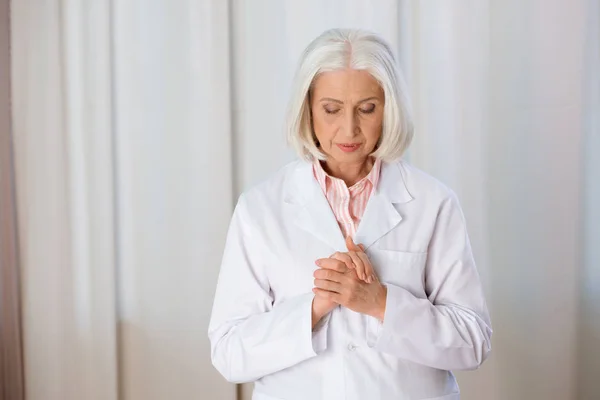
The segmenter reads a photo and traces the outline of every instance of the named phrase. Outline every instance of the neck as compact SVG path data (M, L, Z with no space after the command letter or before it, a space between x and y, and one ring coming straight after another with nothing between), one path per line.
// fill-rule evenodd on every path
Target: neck
M342 179L349 188L369 174L374 164L374 160L372 157L368 157L358 162L350 163L337 162L330 159L322 162L323 169L331 176Z

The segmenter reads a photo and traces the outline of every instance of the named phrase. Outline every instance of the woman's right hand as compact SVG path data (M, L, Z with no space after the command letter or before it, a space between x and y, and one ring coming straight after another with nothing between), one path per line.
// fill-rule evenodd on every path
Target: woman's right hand
M315 296L313 300L312 307L312 326L313 328L320 320L322 318L334 309L338 304L330 300L324 298L320 296ZM348 261L344 262L341 258L335 257L334 256L342 253L336 253L327 260L329 264L329 268L337 271L343 273L348 272L349 268L347 264Z

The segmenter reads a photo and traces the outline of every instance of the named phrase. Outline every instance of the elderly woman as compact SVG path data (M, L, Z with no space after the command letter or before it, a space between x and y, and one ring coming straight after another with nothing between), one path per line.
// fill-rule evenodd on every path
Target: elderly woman
M241 195L234 211L226 243L209 330L213 364L229 382L256 382L253 400L334 400L459 399L459 389L451 370L477 369L490 353L490 320L467 234L464 216L454 191L400 158L412 140L413 130L405 86L388 45L373 33L355 30L329 30L314 40L303 53L291 98L286 134L302 159L286 165L267 180Z

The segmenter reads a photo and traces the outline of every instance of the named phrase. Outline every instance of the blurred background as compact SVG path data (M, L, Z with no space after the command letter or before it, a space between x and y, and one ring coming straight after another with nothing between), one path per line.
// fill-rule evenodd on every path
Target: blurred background
M211 366L207 328L227 226L238 194L295 157L285 144L282 125L295 67L303 47L324 30L333 27L367 28L389 40L408 81L416 122L415 139L406 159L452 187L460 197L495 328L492 356L477 372L457 373L464 400L598 400L600 395L600 0L326 0L0 0L0 400L157 400L167 399L250 400L250 384L240 388L226 382Z

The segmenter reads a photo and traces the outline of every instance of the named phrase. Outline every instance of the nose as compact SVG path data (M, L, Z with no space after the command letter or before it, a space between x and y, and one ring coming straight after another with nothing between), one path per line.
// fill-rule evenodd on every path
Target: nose
M342 124L342 131L345 137L349 138L353 138L360 133L360 126L358 117L357 113L353 112L349 112L345 114Z

